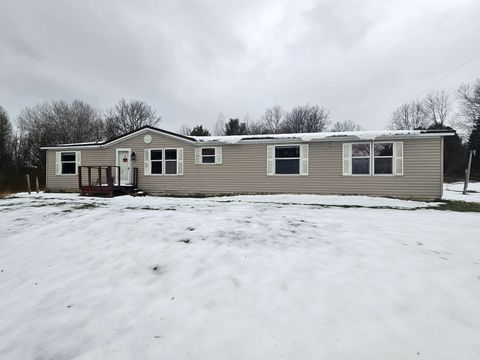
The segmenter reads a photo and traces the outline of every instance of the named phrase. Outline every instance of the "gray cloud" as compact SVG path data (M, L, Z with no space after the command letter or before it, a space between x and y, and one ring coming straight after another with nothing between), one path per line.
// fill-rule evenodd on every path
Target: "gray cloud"
M162 126L175 131L183 124L192 125L202 123L212 128L220 110L227 116L259 116L265 107L278 103L287 108L308 102L325 106L330 109L333 121L351 119L370 129L384 127L393 109L401 103L422 95L428 86L479 51L480 3L476 1L407 0L403 1L294 1L280 0L229 2L216 0L202 1L118 1L111 0L74 2L58 0L31 1L17 0L3 3L0 15L0 102L14 118L23 107L47 100L81 98L100 108L108 108L120 97L142 99L154 106L164 119ZM437 85L452 93L461 82L470 82L480 76L480 59L469 64Z

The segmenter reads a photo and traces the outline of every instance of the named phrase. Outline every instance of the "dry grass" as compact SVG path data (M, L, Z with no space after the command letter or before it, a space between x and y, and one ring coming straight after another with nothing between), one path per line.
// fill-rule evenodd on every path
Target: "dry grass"
M4 198L10 195L14 194L14 192L12 192L5 190L1 190L0 193L0 199Z

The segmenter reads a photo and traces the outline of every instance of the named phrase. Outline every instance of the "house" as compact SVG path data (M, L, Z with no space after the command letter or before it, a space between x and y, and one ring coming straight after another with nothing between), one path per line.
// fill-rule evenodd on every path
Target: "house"
M441 198L443 186L443 138L454 133L447 131L413 130L409 131L368 131L291 134L193 137L182 135L150 126L145 126L135 131L107 141L95 143L64 144L42 147L46 152L46 187L52 191L81 191L85 193L124 191L137 187L150 194L170 194L281 193L346 194L432 199Z

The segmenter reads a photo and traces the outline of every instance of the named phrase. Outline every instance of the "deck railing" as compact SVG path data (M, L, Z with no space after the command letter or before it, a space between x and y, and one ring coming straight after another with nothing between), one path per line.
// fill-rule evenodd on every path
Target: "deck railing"
M139 168L135 167L133 169L133 174L132 174L133 176L132 183L135 188L138 188L138 169Z
M119 166L78 166L78 185L82 193L99 194L106 194L112 197L114 190L124 187L132 187L136 188L138 185L138 168L133 168L133 172L132 174L133 178L131 184L121 184L121 170Z

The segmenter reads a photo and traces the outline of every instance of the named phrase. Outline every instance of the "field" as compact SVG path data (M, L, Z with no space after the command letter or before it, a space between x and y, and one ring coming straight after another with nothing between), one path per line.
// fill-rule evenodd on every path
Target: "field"
M437 359L480 359L480 213L438 210L441 204L369 197L293 195L249 196L198 199L150 197L89 198L71 194L21 194L0 199L0 359ZM461 184L447 184L445 199L480 202L480 192L461 195ZM480 191L479 183L472 185L472 190Z

